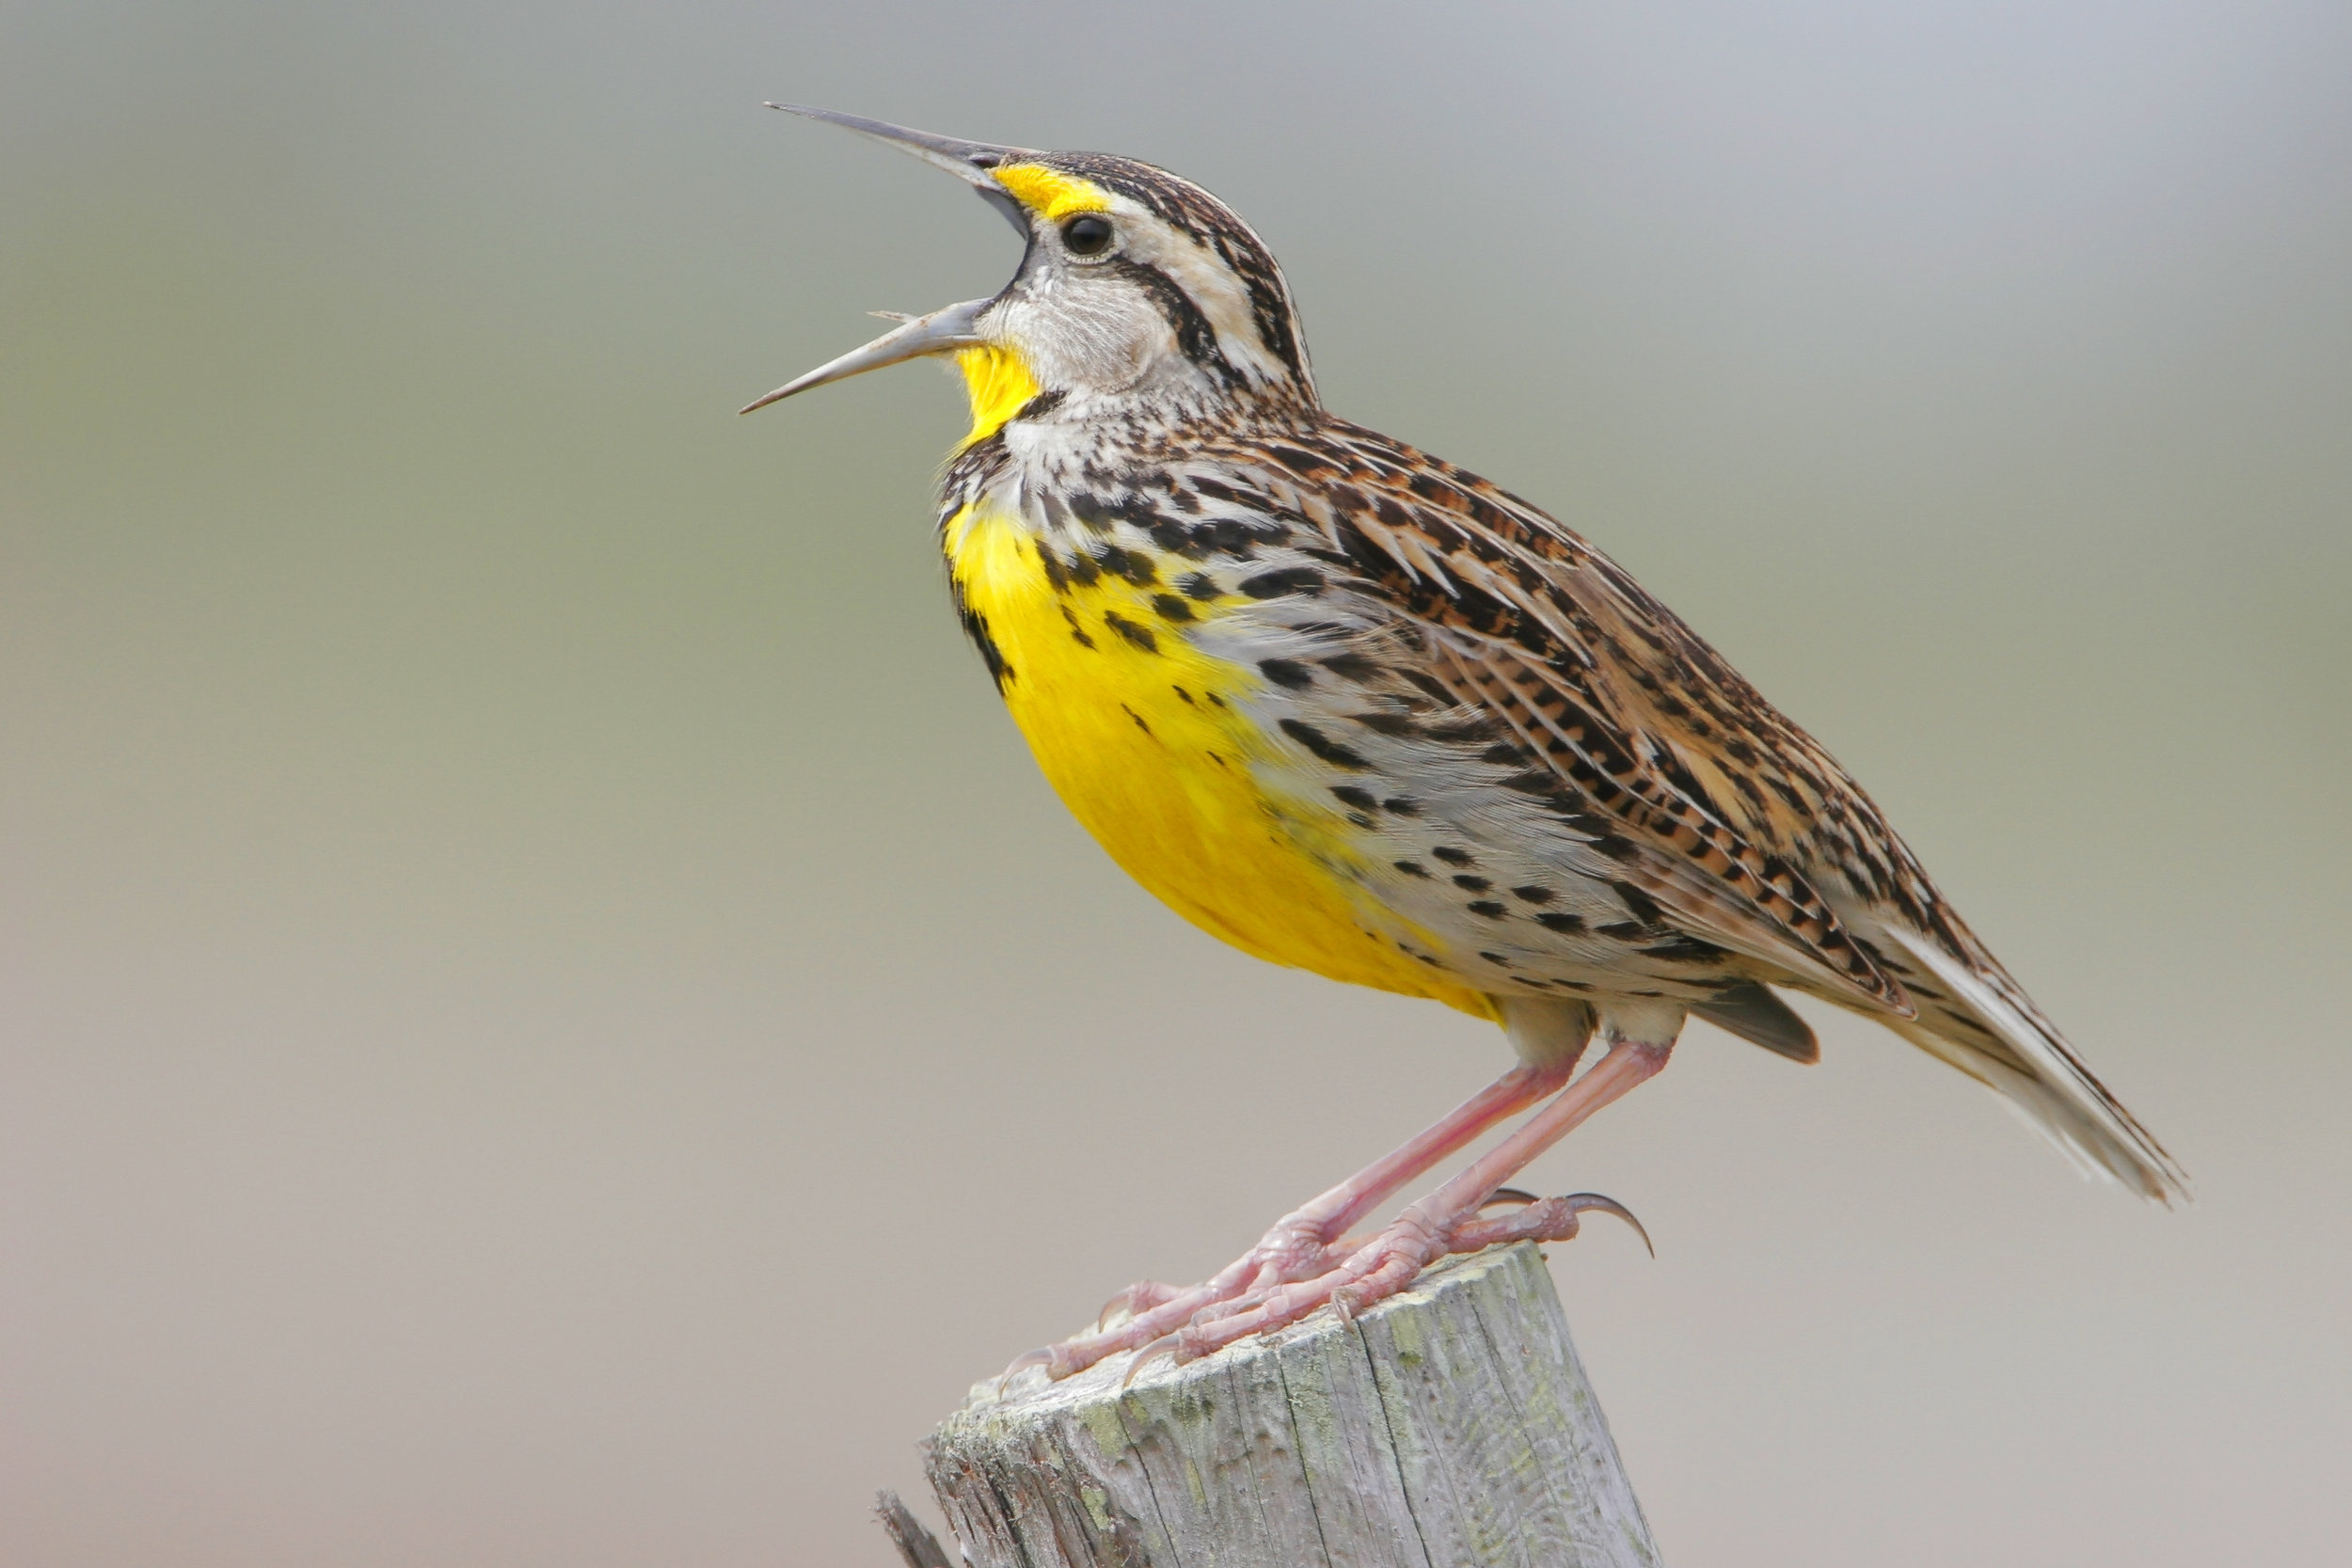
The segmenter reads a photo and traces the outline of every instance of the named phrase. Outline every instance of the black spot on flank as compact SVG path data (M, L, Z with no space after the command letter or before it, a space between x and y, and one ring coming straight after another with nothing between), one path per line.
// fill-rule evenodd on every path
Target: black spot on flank
M1702 964L1719 963L1729 957L1728 950L1715 944L1685 935L1677 934L1662 942L1641 949L1645 956L1673 961Z
M1222 768L1227 766L1223 758L1214 751L1210 751L1205 753L1213 763Z
M1364 758L1346 747L1333 742L1320 731L1296 720L1285 718L1279 721L1279 728L1319 758L1337 767L1359 770L1369 767Z
M1266 449L1268 455L1301 478L1313 478L1329 470L1332 465L1328 459L1292 447L1271 443Z
M1387 799L1381 802L1384 810L1395 816L1409 817L1418 816L1421 809L1420 802L1409 798L1395 797Z
M1467 851L1452 847L1440 847L1432 850L1434 857L1448 864L1459 867L1467 867L1475 863L1474 857Z
M1114 508L1092 495L1081 492L1073 494L1068 498L1068 510L1086 527L1098 533L1108 533L1115 525L1118 514Z
M1094 561L1083 553L1073 554L1069 565L1069 572L1072 578L1081 587L1089 587L1099 581L1102 575L1101 570Z
M1180 553L1191 559L1199 559L1213 553L1232 556L1240 559L1254 559L1258 544L1275 542L1288 535L1278 524L1274 532L1232 517L1204 520L1192 526L1185 545Z
M1501 954L1485 951L1480 951L1477 956L1484 959L1500 967L1511 967L1509 959Z
M1105 626L1136 648L1146 652L1157 653L1156 638L1151 629L1129 621L1115 612L1106 612L1104 618Z
M1375 798L1367 791L1352 785L1333 786L1329 792L1338 800L1363 812L1369 812L1376 809L1377 803Z
M1211 705L1221 709L1226 708L1227 705L1217 693L1206 693L1207 699Z
M1153 542L1166 551L1174 552L1182 549L1188 542L1188 530L1181 523L1171 520L1160 520L1152 524L1149 531Z
M1358 654L1345 653L1324 657L1320 661L1328 669L1343 678L1358 681L1367 681L1379 674L1381 667L1371 659Z
M1156 571L1151 560L1140 551L1128 551L1107 542L1095 546L1095 558L1104 572L1118 576L1137 586L1149 586L1157 580Z
M1480 755L1480 761L1499 765L1514 765L1530 760L1533 754L1525 747L1510 742L1500 742L1486 748Z
M1482 877L1465 874L1454 876L1451 879L1455 885L1467 891L1483 893L1488 891L1492 885L1490 880Z
M1359 828L1371 829L1376 826L1374 818L1360 812L1351 812L1346 815L1346 820Z
M1432 739L1450 744L1471 743L1489 739L1495 734L1495 724L1490 719L1482 716L1471 719L1430 725L1425 731ZM1442 699L1451 703L1451 695Z
M1430 875L1421 864L1410 861L1397 861L1392 863L1397 870L1410 877L1426 879Z
M1193 572L1180 579L1177 586L1191 600L1205 602L1216 598L1220 593L1215 582L1206 573Z
M1279 658L1271 658L1259 661L1259 668L1268 679L1282 687L1294 689L1303 689L1312 685L1312 675L1305 666L1295 661Z
M1262 600L1293 594L1319 594L1325 587L1325 579L1320 573L1311 568L1298 567L1282 569L1263 573L1243 580L1239 585L1240 592L1251 598Z
M1066 594L1070 590L1070 578L1057 552L1050 546L1041 542L1036 547L1043 570L1049 582L1057 594Z
M1121 709L1134 721L1137 728L1148 736L1152 733L1148 723L1144 719L1126 705L1120 704Z
M1549 902L1555 895L1553 890L1540 885L1527 885L1510 889L1514 896L1528 903L1540 905Z
M1175 622L1189 622L1195 619L1195 612L1186 601L1171 594L1161 594L1154 596L1152 602L1154 608L1164 618Z
M1549 930L1565 934L1581 933L1585 928L1585 922L1578 915L1561 911L1543 911L1535 916L1537 923Z
M1093 649L1096 645L1090 636L1082 629L1073 628L1071 634L1073 640L1085 648Z
M1507 917L1507 910L1502 903L1488 900L1481 900L1469 903L1466 907L1472 913L1490 919L1501 919Z
M1178 697L1188 705L1194 705L1194 700L1188 691L1181 686L1172 686L1171 689Z
M1636 920L1653 926L1663 923L1664 912L1658 903L1639 889L1625 881L1614 881L1609 885Z
M1450 706L1456 703L1456 697L1443 683L1424 671L1404 666L1395 671L1438 704Z
M1623 863L1632 861L1638 853L1637 847L1630 841L1615 833L1603 832L1590 840L1589 847L1601 855Z
M1139 492L1122 498L1112 506L1117 515L1138 527L1147 530L1159 520L1160 515L1154 502Z
M1660 927L1634 921L1625 921L1604 925L1596 928L1597 934L1617 941L1629 942L1647 939L1655 934Z
M1542 769L1528 769L1502 781L1502 787L1546 799L1562 793L1562 781L1558 775ZM1486 760L1495 760L1490 754Z
M1420 726L1410 715L1378 711L1368 711L1349 716L1355 721L1376 733L1392 736L1407 736L1415 734Z

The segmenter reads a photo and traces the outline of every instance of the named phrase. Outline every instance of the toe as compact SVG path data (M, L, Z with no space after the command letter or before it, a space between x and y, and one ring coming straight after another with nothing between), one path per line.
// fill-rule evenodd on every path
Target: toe
M1094 1323L1098 1333L1115 1319L1131 1319L1164 1304L1183 1293L1182 1288L1156 1281L1146 1280L1131 1284L1105 1302Z

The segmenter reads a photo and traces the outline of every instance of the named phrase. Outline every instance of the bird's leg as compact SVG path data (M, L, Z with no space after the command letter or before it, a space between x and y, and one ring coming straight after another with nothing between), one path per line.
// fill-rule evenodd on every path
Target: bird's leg
M1569 1085L1503 1141L1430 1196L1414 1203L1368 1242L1315 1277L1260 1287L1184 1326L1170 1325L1164 1342L1150 1347L1148 1354L1169 1353L1181 1363L1213 1352L1242 1338L1292 1323L1328 1303L1351 1314L1402 1291L1430 1263L1451 1253L1518 1239L1560 1240L1575 1234L1579 1212L1613 1205L1572 1199L1543 1200L1504 1220L1481 1220L1478 1211L1494 1190L1584 1120L1661 1069L1673 1046L1619 1038L1583 1078Z
M1577 1061L1574 1053L1561 1052L1541 1062L1519 1064L1395 1150L1277 1221L1256 1245L1208 1281L1185 1290L1148 1282L1131 1287L1104 1309L1107 1320L1123 1307L1130 1316L1107 1328L1027 1354L1013 1362L1007 1374L1042 1364L1053 1378L1067 1377L1111 1354L1143 1346L1184 1325L1202 1309L1248 1293L1326 1274L1346 1256L1330 1245L1353 1225L1409 1182L1504 1119L1555 1093L1567 1082Z

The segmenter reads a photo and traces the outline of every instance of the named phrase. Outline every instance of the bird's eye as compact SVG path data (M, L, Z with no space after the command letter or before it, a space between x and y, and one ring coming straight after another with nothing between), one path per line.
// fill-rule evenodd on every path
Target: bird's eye
M1097 214L1085 214L1074 218L1063 227L1062 233L1066 246L1072 253L1081 256L1096 256L1107 249L1113 238L1113 227L1107 219Z

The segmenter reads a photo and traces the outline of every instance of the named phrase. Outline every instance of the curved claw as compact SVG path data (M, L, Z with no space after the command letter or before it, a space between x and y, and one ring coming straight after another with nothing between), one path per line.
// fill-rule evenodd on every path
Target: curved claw
M1115 1311L1122 1310L1131 1318L1168 1302L1184 1292L1180 1288L1154 1281L1140 1281L1116 1293L1104 1304L1094 1323L1095 1332L1101 1333Z
M1562 1200L1573 1212L1606 1212L1617 1217L1633 1228L1644 1243L1650 1255L1655 1259L1655 1247L1645 1227L1632 1212L1615 1200L1605 1196L1593 1193L1566 1195Z
M1483 1213L1486 1210L1498 1204L1523 1206L1540 1201L1538 1196L1521 1189L1504 1186L1496 1188L1478 1207L1477 1212Z
M1055 1346L1033 1349L1014 1358L995 1379L1000 1393L1012 1378L1021 1372L1035 1367L1045 1367L1050 1369L1055 1359Z
M1141 1370L1151 1361L1164 1356L1182 1361L1181 1331L1165 1335L1135 1352L1121 1379L1121 1389L1131 1386Z

